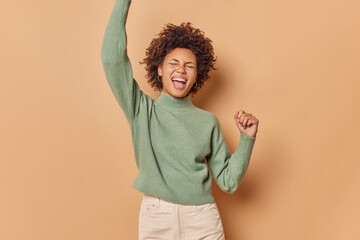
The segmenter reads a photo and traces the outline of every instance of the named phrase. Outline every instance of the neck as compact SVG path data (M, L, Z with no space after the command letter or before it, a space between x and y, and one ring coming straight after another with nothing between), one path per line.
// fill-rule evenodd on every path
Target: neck
M160 105L172 111L187 110L191 110L195 107L192 103L191 99L189 95L185 97L180 98L174 97L165 93L166 92L162 91L160 96L156 99L156 102Z

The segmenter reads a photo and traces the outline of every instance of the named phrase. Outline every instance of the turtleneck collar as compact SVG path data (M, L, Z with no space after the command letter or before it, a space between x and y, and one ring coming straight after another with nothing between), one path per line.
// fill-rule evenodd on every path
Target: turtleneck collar
M193 110L195 106L193 104L189 95L185 97L181 98L174 97L167 94L163 91L162 91L160 96L156 99L156 103L168 109L173 111L173 110L177 111L178 110Z

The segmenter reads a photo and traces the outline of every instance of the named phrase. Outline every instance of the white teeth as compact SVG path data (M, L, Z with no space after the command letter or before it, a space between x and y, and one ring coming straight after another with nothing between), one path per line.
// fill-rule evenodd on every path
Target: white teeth
M185 80L181 78L174 78L171 80L181 81L186 83L186 80Z

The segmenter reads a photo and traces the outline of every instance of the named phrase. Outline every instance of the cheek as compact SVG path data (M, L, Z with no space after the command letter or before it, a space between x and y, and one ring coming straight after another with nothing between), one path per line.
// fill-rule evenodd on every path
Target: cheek
M195 79L197 76L197 70L195 67L194 69L190 69L192 70L188 72L190 72L192 76L194 76Z
M171 75L173 71L174 71L172 67L166 67L168 68L164 69L164 73L167 75Z

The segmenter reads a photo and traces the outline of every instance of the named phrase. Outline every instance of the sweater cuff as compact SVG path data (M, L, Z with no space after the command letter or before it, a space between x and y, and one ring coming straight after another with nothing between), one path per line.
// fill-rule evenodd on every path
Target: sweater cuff
M243 152L241 153L247 155L247 157L250 157L252 149L256 139L256 135L255 137L250 137L245 134L241 133L240 132L241 136L237 149L237 151Z
M256 135L255 137L250 137L245 134L240 132L242 138L243 137L253 139L255 140L256 139Z

